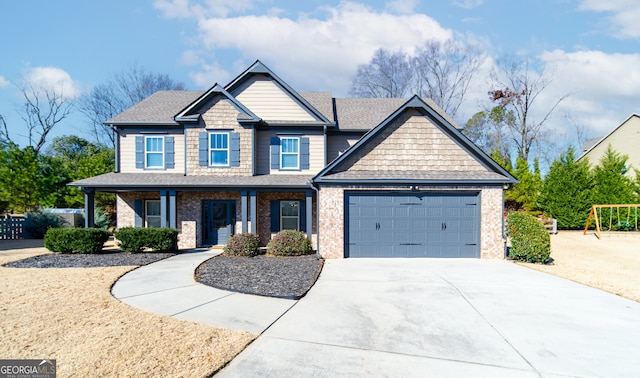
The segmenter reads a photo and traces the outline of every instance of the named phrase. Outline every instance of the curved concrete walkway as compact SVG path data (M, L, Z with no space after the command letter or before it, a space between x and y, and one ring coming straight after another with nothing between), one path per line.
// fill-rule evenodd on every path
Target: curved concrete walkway
M121 301L134 307L147 311L176 318L228 329L243 330L259 335L298 302L294 300L271 298L231 292L210 287L196 282L194 278L194 272L198 265L221 252L202 249L195 249L136 269L122 276L112 287L112 295Z

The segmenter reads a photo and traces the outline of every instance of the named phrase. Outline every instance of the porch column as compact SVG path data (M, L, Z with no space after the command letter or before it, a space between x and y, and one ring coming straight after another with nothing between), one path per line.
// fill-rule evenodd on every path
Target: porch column
M251 228L251 233L256 234L257 234L257 206L256 195L256 191L250 191L250 206Z
M94 190L90 189L84 189L84 199L85 209L84 207L85 215L85 228L93 228L95 225L94 218L95 204L95 200L94 198L95 194Z
M177 195L176 191L169 191L168 203L169 221L169 225L167 225L171 228L177 228L177 198L176 200Z
M242 229L242 233L247 233L248 231L248 221L247 200L247 191L241 191L241 207Z
M167 191L165 190L161 190L160 193L160 227L164 228L167 227L168 223L168 217L167 198Z
M306 219L307 231L307 235L309 239L312 239L313 224L312 221L313 220L312 213L312 191L307 189L306 194L305 202L306 210Z

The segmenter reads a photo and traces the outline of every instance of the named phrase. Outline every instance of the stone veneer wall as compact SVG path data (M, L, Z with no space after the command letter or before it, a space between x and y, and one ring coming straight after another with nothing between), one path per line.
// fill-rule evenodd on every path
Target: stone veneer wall
M219 96L217 96L210 101L204 109L200 120L199 127L195 128L189 128L185 129L186 139L187 175L239 176L252 176L253 154L253 147L252 132L250 127L244 127L237 122L238 113L237 109L226 100ZM206 130L209 131L216 129L220 129L228 131L234 131L240 133L240 165L237 167L224 167L220 168L210 167L204 167L199 165L199 133Z
M321 186L320 191L320 253L325 258L344 258L344 237L345 233L344 224L344 190L398 190L398 187L375 187L353 186L344 187L330 186ZM503 237L503 226L502 189L498 187L419 187L419 190L428 191L480 190L481 212L481 224L480 228L481 236L481 258L489 258L500 259L504 258L504 251L505 241Z

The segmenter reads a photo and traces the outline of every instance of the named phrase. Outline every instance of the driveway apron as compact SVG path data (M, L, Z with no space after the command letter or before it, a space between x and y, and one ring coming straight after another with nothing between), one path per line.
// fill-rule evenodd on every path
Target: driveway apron
M534 377L587 376L615 377L640 375L640 303L504 261L468 259L344 259L326 261L321 276L311 291L220 372L219 376L440 376Z

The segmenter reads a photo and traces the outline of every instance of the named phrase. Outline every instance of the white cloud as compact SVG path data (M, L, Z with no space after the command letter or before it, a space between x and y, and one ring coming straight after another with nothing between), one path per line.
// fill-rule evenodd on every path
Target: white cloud
M428 39L444 40L452 37L452 32L441 27L435 20L424 14L398 15L374 11L361 4L344 2L333 8L322 8L325 18L302 15L295 19L271 15L255 16L251 15L228 18L208 18L199 20L200 37L203 47L209 51L220 49L230 49L238 51L240 56L247 61L242 64L247 65L259 58L277 72L281 77L299 90L331 90L338 96L346 94L357 65L367 63L376 49L383 48L394 50L402 49L409 53ZM216 62L208 62L214 67Z
M153 5L163 13L168 18L194 18L217 17L226 17L233 13L243 12L253 8L253 0L205 0L203 4L197 3L193 3L189 0L156 0Z
M7 87L10 85L10 82L7 80L1 75L0 76L0 88Z
M67 99L77 98L82 93L79 83L73 80L69 74L61 68L53 67L36 67L32 68L29 68L23 77L23 80L31 85L36 91L39 89L54 90L56 94L60 94Z
M465 9L472 9L477 7L483 4L485 0L455 0L451 3L455 6Z
M553 97L557 97L564 93L571 93L567 100L560 105L559 112L571 115L578 115L580 119L587 127L593 136L601 136L616 126L632 113L637 112L637 100L640 96L640 54L608 54L601 51L588 51L566 52L562 50L546 51L541 55L541 59L546 63L548 67L553 67L553 81L546 92L542 100L549 104Z
M397 13L402 14L410 14L414 12L415 8L418 4L418 0L394 0L385 4L385 8Z
M599 0L582 0L578 8L585 11L604 12L610 14L609 21L610 27L614 34L618 38L640 38L640 24L637 19L640 19L640 3L636 0L609 0L605 1Z

